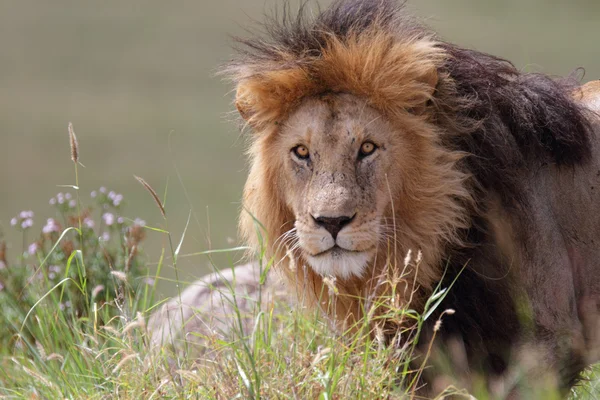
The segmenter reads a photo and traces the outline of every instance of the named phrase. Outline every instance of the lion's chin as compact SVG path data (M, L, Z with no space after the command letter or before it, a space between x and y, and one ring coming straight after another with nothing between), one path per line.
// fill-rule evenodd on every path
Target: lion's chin
M358 252L345 250L337 247L315 256L308 255L306 259L314 271L323 276L333 276L345 279L354 276L358 277L362 276L372 256L371 252Z

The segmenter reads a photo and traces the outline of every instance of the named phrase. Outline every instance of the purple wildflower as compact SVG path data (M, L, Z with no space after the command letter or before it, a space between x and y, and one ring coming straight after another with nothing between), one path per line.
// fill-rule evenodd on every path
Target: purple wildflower
M155 280L154 279L150 277L147 277L143 279L143 283L149 286L153 286L155 282Z
M107 191L108 190L104 187L100 187L99 191L101 192L99 193L105 194Z
M90 195L92 199L93 198L96 198L97 196L97 191L93 190L95 191L92 191Z
M57 201L57 199L53 197L53 198L50 199L49 202L50 205L56 205Z
M134 221L134 225L140 226L141 227L145 227L146 223L145 221L139 218L136 218Z
M123 195L120 194L116 194L113 199L113 203L115 207L118 207L121 203L123 199Z
M32 242L28 247L28 252L30 255L34 255L37 253L38 249L38 243L36 242Z
M74 208L78 205L77 204L76 200L73 199L69 201L69 206L70 208Z
M92 229L95 227L95 221L92 219L88 217L83 220L83 223L85 227Z
M61 267L56 265L53 265L48 268L48 269L50 272L59 273L62 271Z
M13 227L17 225L18 221L19 220L15 217L13 218L12 218L10 223Z
M49 234L53 232L60 232L60 228L58 224L53 218L49 218L47 221L46 225L43 227L42 232L45 234Z
M30 219L34 217L34 215L33 211L21 211L19 215L19 218L24 219Z
M33 226L33 220L28 218L23 221L22 221L21 225L22 229L27 229Z
M110 234L107 232L105 232L100 236L100 240L104 242L108 242L110 239Z
M110 226L114 224L115 220L115 218L113 214L111 213L104 213L102 216L104 223L108 226Z

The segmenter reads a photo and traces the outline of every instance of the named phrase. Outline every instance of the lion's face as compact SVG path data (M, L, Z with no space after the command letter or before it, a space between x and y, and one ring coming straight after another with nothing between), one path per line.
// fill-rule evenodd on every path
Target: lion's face
M295 219L294 225L299 251L317 273L342 277L359 276L364 272L366 266L374 257L380 244L393 230L394 218L385 218L391 214L392 202L402 184L402 173L410 170L413 156L410 143L377 111L355 96L344 94L306 99L284 123L279 135L277 148L283 170L280 174L280 188L286 204L293 212Z

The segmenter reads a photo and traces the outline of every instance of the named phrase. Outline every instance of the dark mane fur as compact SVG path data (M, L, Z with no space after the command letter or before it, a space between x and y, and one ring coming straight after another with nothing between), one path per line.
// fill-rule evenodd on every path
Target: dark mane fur
M492 188L507 196L512 190L510 183L512 175L523 168L533 168L550 163L562 166L571 166L587 162L590 157L590 138L591 126L585 110L572 99L572 93L580 86L574 78L554 79L546 75L534 73L521 73L508 61L480 52L461 48L444 42L444 47L449 55L445 68L454 85L450 92L448 102L440 101L442 112L437 115L452 120L462 119L465 127L473 124L473 129L460 129L447 140L472 155L467 161L468 169L484 187ZM457 101L457 105L444 109L453 99Z

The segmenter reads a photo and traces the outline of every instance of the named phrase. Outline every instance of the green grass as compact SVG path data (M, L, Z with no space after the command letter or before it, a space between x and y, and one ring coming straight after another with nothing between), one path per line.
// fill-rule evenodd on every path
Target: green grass
M308 399L412 398L415 384L422 371L423 357L415 362L418 333L431 310L438 306L445 292L440 287L429 301L423 315L411 310L409 305L395 306L385 298L366 312L366 317L346 332L338 332L316 311L308 311L276 302L257 302L249 308L243 294L234 292L229 334L194 336L192 342L176 342L175 350L152 347L146 322L159 305L155 298L156 285L164 266L176 270L187 228L178 234L168 231L168 212L163 209L164 202L145 181L140 180L155 200L164 219L163 228L148 227L141 221L124 218L120 195L103 190L97 191L91 200L79 193L77 148L74 142L75 183L67 188L72 195L61 194L53 199L57 213L37 236L27 222L34 216L23 212L14 219L14 229L21 230L22 254L8 258L5 245L0 248L0 398L54 399L165 398L188 399L283 398ZM379 338L383 335L369 333L379 318L409 321L403 346L387 346ZM147 233L164 236L165 240L156 275L149 277L141 247ZM573 390L572 399L595 398L600 381L590 372L590 382ZM491 398L485 391L474 388L474 394L480 399ZM545 391L536 398L559 398L553 391ZM265 275L272 265L272 260L261 260ZM372 313L376 309L385 309L383 315ZM458 393L449 387L446 393Z

